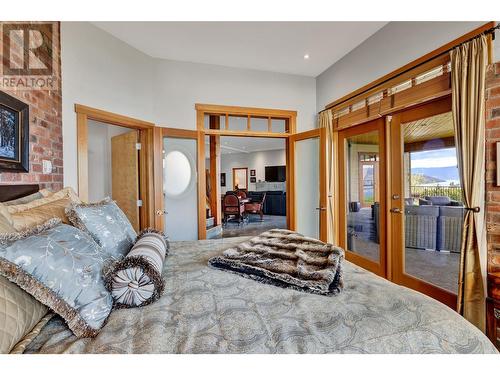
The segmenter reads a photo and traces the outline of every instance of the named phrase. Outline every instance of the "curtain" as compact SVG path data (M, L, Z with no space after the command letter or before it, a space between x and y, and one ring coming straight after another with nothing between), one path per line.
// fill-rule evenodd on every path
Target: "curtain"
M485 221L485 79L488 57L487 37L483 35L457 47L450 52L451 64L452 108L458 164L465 205L466 206L462 236L457 303L457 311L481 330L485 331L485 309L486 261L487 255Z
M327 211L328 209L328 221L327 238L328 242L333 243L334 241L334 205L332 193L333 191L334 164L333 155L334 136L333 125L333 114L331 110L324 110L318 114L318 128L327 128L327 163L328 185L328 196L327 200L328 204Z

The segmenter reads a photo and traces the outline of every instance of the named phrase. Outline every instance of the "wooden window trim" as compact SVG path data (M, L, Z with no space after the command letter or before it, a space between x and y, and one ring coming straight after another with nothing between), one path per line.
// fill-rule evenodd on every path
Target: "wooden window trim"
M324 109L330 109L345 104L352 99L357 97L370 91L371 92L377 87L387 83L389 81L398 78L402 81L404 81L405 74L412 70L415 72L416 67L423 71L422 66L429 63L429 61L433 60L447 54L452 49L460 44L465 42L477 36L494 27L496 22L490 21L466 34L446 44L399 68L344 96L326 105Z
M197 130L202 131L207 135L247 136L254 137L269 137L284 138L296 133L296 123L297 111L265 108L229 106L198 103L194 105L197 112ZM205 129L204 124L204 115L210 115L225 116L225 125L224 129ZM229 127L229 117L241 117L247 119L246 130L231 130ZM255 131L251 130L251 118L268 118L268 127L267 131ZM285 120L285 132L272 132L272 119Z

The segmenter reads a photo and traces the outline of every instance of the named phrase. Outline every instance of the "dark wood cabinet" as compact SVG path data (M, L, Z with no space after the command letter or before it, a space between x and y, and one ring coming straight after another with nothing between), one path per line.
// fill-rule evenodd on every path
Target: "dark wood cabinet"
M500 351L500 273L492 273L488 275L488 293L489 297L487 299L487 334L490 339L496 346Z

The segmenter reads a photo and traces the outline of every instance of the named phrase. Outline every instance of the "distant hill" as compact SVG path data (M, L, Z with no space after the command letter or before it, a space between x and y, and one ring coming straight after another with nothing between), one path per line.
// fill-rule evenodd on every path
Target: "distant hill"
M414 175L416 174L426 176L424 177L433 178L437 181L430 181L427 183L440 182L444 182L450 180L459 180L458 171L457 167L431 167L427 168L412 168L410 172Z
M416 184L422 184L441 183L445 182L447 181L443 180L430 176L425 175L418 173L419 174L413 173L412 172L412 176L416 176L415 175L419 176L419 182Z

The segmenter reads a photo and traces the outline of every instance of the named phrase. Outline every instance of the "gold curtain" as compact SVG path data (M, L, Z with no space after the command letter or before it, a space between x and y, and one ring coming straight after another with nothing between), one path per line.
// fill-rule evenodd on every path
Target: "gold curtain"
M488 48L487 37L483 35L453 49L450 53L451 62L452 106L459 171L466 209L463 228L460 262L457 309L464 317L483 331L485 330L485 283L487 250L486 248L485 211L485 78L488 59Z
M333 243L334 241L334 205L332 193L333 191L334 164L333 155L334 136L333 125L333 114L331 110L324 110L318 114L318 128L327 128L327 155L328 193L328 199L327 197L328 205L327 209L328 211L328 221L327 238L328 242Z

